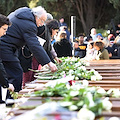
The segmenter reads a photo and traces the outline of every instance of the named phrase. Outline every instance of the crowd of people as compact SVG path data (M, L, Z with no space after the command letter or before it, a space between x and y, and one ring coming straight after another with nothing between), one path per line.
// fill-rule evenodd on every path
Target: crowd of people
M85 34L82 34L78 35L78 36L75 42L73 47L74 51L74 56L81 57L79 58L84 58L88 60L94 60L115 59L119 59L120 57L120 35L114 36L113 34L109 34L107 37L103 37L101 33L97 33L95 28L92 28L90 34L86 36L83 35Z
M72 44L71 40L70 33L67 25L64 20L64 17L62 17L58 20L54 19L52 15L46 11L43 7L39 6L31 9L27 7L23 7L18 9L11 13L7 17L3 15L0 15L0 52L0 85L4 88L8 88L6 99L11 98L10 91L19 92L26 83L34 80L34 72L29 70L30 69L36 70L41 68L41 66L48 65L52 72L58 71L55 62L59 63L63 62L58 57L67 57L67 56L71 57L73 56L82 58L88 60L99 60L119 58L120 57L119 53L120 49L120 39L119 35L115 37L115 36L110 34L107 38L104 38L101 33L97 33L95 28L92 28L90 34L86 36L83 34L81 32ZM3 103L2 96L2 92L0 87L0 103Z

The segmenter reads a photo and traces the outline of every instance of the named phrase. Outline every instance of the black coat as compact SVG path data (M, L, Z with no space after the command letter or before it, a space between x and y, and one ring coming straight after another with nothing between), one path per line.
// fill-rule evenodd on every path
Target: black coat
M2 63L2 60L0 58L0 85L5 88L8 88L9 86L6 72Z
M55 42L53 46L56 52L58 57L63 57L72 56L72 47L70 43L67 39L62 39L58 42Z
M41 65L44 65L50 62L50 59L47 54L43 48L40 44L37 37L37 27L34 15L33 14L31 11L31 10L32 9L25 7L17 9L15 12L12 13L8 16L12 24L8 29L6 35L0 38L1 39L0 50L0 57L1 57L3 61L19 61L18 56L18 49L22 47L23 45L27 44L30 50L36 58Z

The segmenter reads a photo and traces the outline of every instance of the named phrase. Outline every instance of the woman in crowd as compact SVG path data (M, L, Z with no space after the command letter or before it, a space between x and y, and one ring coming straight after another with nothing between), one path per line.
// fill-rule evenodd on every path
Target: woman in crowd
M14 91L14 86L12 84L8 83L8 80L6 72L2 63L2 61L0 58L0 84L3 88L7 88L11 91ZM8 26L12 25L11 24L8 18L5 16L1 14L0 15L0 37L6 34L6 32L8 28ZM2 92L1 94L2 90L1 92L1 86L0 88L0 103L3 103L5 101L2 101Z
M69 41L68 39L67 41L67 34L64 32L63 31L60 35L60 37L59 41L55 42L53 46L56 52L58 57L63 57L72 56L72 47Z
M106 38L105 39L104 37L103 42L105 46L105 49L107 49L109 54L109 58L111 58L113 55L113 49L110 45L110 41Z
M94 44L94 48L98 51L97 52L96 60L102 60L109 59L109 54L107 50L106 48L105 50L104 44L100 39L98 42L97 40Z

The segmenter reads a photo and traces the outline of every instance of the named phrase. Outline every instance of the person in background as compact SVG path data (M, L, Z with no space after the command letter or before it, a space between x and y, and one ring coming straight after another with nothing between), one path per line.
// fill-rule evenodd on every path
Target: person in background
M114 42L115 38L115 36L113 34L109 34L107 38L110 42L110 43L111 48Z
M112 59L120 59L120 35L116 36L116 37L114 41L112 46L113 50L113 54Z
M96 35L97 39L98 40L103 40L103 37L101 33L99 33Z
M70 43L67 39L67 34L66 33L62 33L61 32L59 41L55 42L53 46L56 52L58 57L65 57L70 56L71 58L72 54L72 48Z
M8 76L8 81L13 84L15 88L15 92L19 92L22 88L22 79L23 71L18 58L18 50L23 46L26 44L29 48L31 52L35 56L38 61L42 66L47 64L50 68L52 72L58 71L56 65L52 62L42 46L38 40L37 33L37 27L42 26L43 26L47 18L47 13L45 9L43 7L39 6L34 8L31 9L27 7L23 7L18 9L11 13L8 17L12 23L12 24L8 29L6 35L1 38L0 51L0 58L2 59L3 63L4 66Z
M76 38L76 42L74 44L74 55L75 57L79 57L82 58L86 56L86 52L87 44L84 43L84 35L80 33L78 36L79 36L77 40Z
M92 37L89 35L87 35L85 41L86 44L88 44L88 43L93 41Z
M109 58L111 58L113 55L113 49L110 45L110 41L106 38L105 39L104 37L103 42L105 46L105 49L107 49L109 54Z
M13 91L14 91L14 86L10 83L8 81L7 74L4 67L2 63L2 61L0 58L0 85L4 88L8 88L8 90ZM8 28L9 25L10 27L11 23L7 17L1 14L0 15L0 37L5 35ZM4 103L3 99L2 101L2 96L1 91L2 93L1 88L0 86L0 103Z
M96 56L96 52L97 52L94 47L94 43L95 42L91 41L89 42L88 42L86 54L85 59L89 61L90 60L95 60Z
M47 30L48 28L48 32L49 36L48 34L49 38L48 37L49 40L51 44L51 38L52 40L57 33L58 35L59 28L59 24L57 20L55 19L51 20L46 23ZM54 49L53 47L54 46L50 44L51 46L50 55L51 53L52 58L50 59L54 59L57 61L55 62L61 63L62 61L58 58L57 54Z
M94 42L95 41L97 40L97 35L96 37L97 33L95 28L92 28L90 32L90 36L92 36Z
M120 34L120 23L118 23L116 27L115 25L116 31L116 36Z
M68 26L65 22L64 16L63 18L62 16L59 20L60 29L58 30L63 31L65 31L67 35L67 40L71 41L70 40L70 33L68 29Z
M54 36L57 35L59 28L59 24L57 20L52 18L54 17L49 13L47 13L47 19L45 23L45 24L51 23L51 26L47 26L47 25L42 26L44 29L45 30L41 33L39 33L40 29L39 31L40 26L39 28L38 26L38 36L46 40L46 41L43 46L48 55L53 63L55 63L55 61L54 61L55 59L58 63L62 61L59 59L58 60L57 54L56 54L54 49L53 46L52 44L51 46L51 39L54 39ZM52 28L52 32L51 30ZM49 22L50 20L50 23Z
M67 28L67 25L64 21L64 17L60 17L59 20L59 25L62 26L66 26Z
M109 54L107 50L106 48L105 50L104 43L100 40L95 42L94 43L94 47L97 51L96 61L97 60L102 60L109 59Z

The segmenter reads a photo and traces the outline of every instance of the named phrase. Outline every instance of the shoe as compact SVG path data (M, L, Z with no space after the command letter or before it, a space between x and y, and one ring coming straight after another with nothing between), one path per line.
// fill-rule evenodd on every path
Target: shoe
M2 100L1 101L0 99L0 104L2 104L6 102Z

